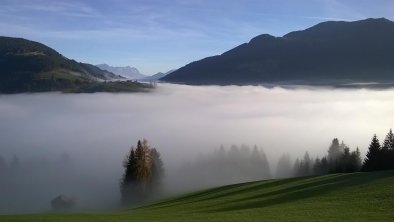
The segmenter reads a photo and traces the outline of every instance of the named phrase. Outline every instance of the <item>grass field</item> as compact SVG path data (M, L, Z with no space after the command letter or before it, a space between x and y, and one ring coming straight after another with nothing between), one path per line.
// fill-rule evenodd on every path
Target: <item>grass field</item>
M231 185L202 191L166 200L135 209L113 212L57 214L48 214L5 216L0 217L0 221L68 221L72 222L85 221L111 221L115 222L120 221L394 221L394 170L370 173L336 174L322 176L263 181Z

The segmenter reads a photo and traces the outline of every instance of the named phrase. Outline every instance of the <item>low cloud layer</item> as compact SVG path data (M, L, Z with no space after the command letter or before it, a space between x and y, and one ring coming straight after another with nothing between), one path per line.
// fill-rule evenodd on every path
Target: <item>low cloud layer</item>
M311 156L322 156L327 150L332 138L337 137L344 140L351 148L359 147L363 155L373 134L383 137L389 129L394 126L394 90L373 91L361 89L357 90L307 89L290 89L247 86L210 87L173 85L163 84L153 93L129 94L67 94L55 93L4 95L0 96L0 153L10 166L14 155L18 158L24 173L15 173L13 177L0 177L0 213L14 213L50 210L50 200L60 194L76 197L80 210L111 209L118 207L119 195L119 180L123 172L122 162L125 155L138 139L146 138L161 154L166 169L167 189L174 187L187 189L177 174L180 166L195 161L198 156L209 154L222 145L228 147L245 144L251 147L256 145L264 151L270 164L271 173L275 174L277 161L283 153L287 153L294 159L308 150ZM170 183L176 180L176 186Z

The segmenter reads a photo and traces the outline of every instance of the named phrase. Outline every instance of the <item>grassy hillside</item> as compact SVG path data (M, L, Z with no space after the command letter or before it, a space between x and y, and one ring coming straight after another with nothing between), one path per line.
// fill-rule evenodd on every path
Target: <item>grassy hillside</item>
M393 221L394 215L394 170L370 173L336 174L320 176L255 182L231 185L207 190L186 195L138 208L116 212L100 213L52 214L46 214L15 216L6 216L0 217L0 221Z

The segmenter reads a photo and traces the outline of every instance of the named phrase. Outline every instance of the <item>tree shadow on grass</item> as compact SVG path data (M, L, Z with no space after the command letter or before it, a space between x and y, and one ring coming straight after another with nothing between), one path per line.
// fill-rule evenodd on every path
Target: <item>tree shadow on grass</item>
M239 210L268 207L269 206L297 201L303 199L326 194L336 190L358 185L366 184L371 182L374 180L383 178L393 176L392 172L390 173L384 173L376 172L373 173L338 174L330 175L323 177L318 177L310 182L300 184L269 192L254 195L250 195L236 199L234 199L230 202L225 204L221 207L214 209L208 210L208 212L221 212Z
M195 193L184 195L181 196L176 198L172 198L168 200L161 201L157 203L150 204L136 208L135 209L156 208L161 208L168 207L190 203L198 202L201 198L209 196L213 194L215 194L228 191L229 190L238 189L236 188L241 187L248 186L246 185L257 183L255 182L245 182L247 183L233 184L224 186L195 192Z
M138 209L145 208L161 208L173 206L193 203L207 201L228 196L231 196L244 193L246 192L250 192L261 189L266 189L277 186L297 181L304 180L306 179L303 177L292 178L275 180L267 180L256 182L257 181L235 184L233 184L201 191L195 193L164 201L158 203L152 204L138 208Z
M215 194L208 197L197 200L198 201L202 201L211 200L219 198L225 198L228 196L232 196L256 191L257 190L266 189L291 183L303 180L305 180L305 178L297 177L299 178L293 178L276 180L272 180L260 182L254 182L252 186L242 186L242 189L229 189L225 191L216 193Z

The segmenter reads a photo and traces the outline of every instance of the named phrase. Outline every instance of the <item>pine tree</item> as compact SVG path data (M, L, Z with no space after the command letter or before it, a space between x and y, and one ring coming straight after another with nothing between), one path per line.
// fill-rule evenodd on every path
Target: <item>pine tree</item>
M339 160L339 169L335 172L349 172L351 171L350 160L351 157L350 150L347 146L343 146L344 148L344 152Z
M5 174L7 166L6 162L4 157L0 155L0 176L3 176ZM0 179L1 181L1 177Z
M293 170L294 177L295 176L301 176L301 169L300 171L301 167L301 163L298 158L297 158L294 163Z
M374 135L371 142L363 164L362 170L365 171L373 171L382 169L380 161L381 159L381 149L379 141L375 133Z
M340 144L339 145L339 140L336 138L334 138L331 145L330 146L328 151L328 155L327 157L329 165L329 171L330 173L334 173L340 171L341 166L340 165L340 159L344 151L344 147L346 147L346 146L343 142Z
M313 166L313 172L311 173L319 175L328 173L328 162L326 157L321 158L323 159L316 158L315 162Z
M336 138L334 138L331 145L330 146L328 152L328 159L329 161L333 161L339 158L342 153L341 150L341 145L339 144L339 140Z
M137 185L137 162L135 152L133 147L132 147L129 154L123 164L125 171L121 183L121 201L123 205L128 205L132 203L134 199L139 199L137 198L136 198L137 192L135 192L135 189Z
M310 157L308 152L307 151L304 155L304 157L302 163L302 174L306 176L309 175L311 175L311 163L312 161Z
M152 179L153 177L152 186L152 190L153 188L154 192L158 192L157 188L158 189L159 189L161 184L161 181L164 175L164 170L163 163L161 159L160 154L154 147L151 151L152 159L153 159L152 172Z
M258 165L259 171L260 169L261 174L260 174L262 179L272 178L271 177L271 173L269 165L268 159L265 153L261 148L260 150L258 150L259 155L258 155L260 158L260 163ZM257 147L255 147L256 149L257 151Z
M394 148L394 135L392 131L392 129L390 129L384 140L381 148L383 149L381 150L393 150Z
M394 136L392 130L390 129L384 140L382 144L381 151L381 159L382 169L390 169L394 168Z
M348 166L348 172L356 172L360 170L361 166L361 155L358 147L357 146L356 151L351 152L350 157L349 163Z
M276 177L279 178L287 178L292 176L291 167L291 159L289 154L283 154L279 160L277 166Z
M327 159L327 157L323 157L321 160L321 173L324 174L328 173L329 171L329 163Z

